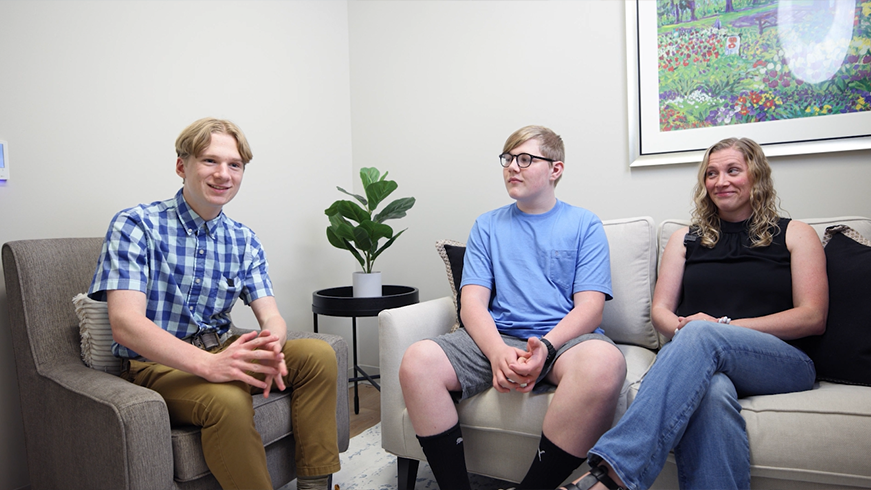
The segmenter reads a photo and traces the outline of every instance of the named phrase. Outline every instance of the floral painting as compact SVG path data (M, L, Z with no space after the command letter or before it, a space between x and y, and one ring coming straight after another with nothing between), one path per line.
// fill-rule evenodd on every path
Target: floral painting
M871 112L871 0L656 0L656 19L659 132L677 132L685 130L807 118L821 118L850 113Z

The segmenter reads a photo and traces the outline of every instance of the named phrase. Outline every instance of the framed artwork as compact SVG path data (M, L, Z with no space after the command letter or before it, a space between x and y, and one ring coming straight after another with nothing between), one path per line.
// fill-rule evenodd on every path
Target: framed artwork
M859 150L871 148L871 0L626 0L626 16L630 167L699 162L706 148L726 137L748 137L760 143L768 156Z

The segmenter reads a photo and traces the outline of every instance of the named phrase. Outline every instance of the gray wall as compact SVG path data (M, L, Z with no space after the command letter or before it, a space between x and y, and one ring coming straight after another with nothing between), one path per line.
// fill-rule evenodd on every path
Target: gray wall
M339 196L334 186L358 187L357 171L369 165L387 171L401 185L395 196L415 196L419 202L397 226L410 228L377 263L386 283L417 286L424 301L450 293L442 265L433 246L440 237L465 240L475 215L508 202L496 158L507 135L519 127L531 123L548 125L563 135L567 146L566 173L556 192L562 200L594 210L603 219L648 215L657 220L687 216L695 169L690 165L635 169L628 168L624 4L617 1L405 1L298 1L234 2L78 1L2 1L0 9L0 138L10 142L11 180L0 184L0 242L31 238L103 235L111 215L123 207L170 197L181 185L174 173L173 141L183 126L205 114L232 119L245 130L255 153L240 193L226 213L255 229L267 247L279 305L293 330L311 329L311 291L349 283L355 263L349 254L327 246L323 210ZM870 151L774 158L774 175L784 206L794 217L871 215L871 204L862 187L871 181ZM0 489L17 489L29 483L6 313L5 286L0 286ZM360 322L362 364L377 365L376 323L371 318ZM323 318L321 330L351 337L347 320ZM241 308L235 321L250 324L251 315Z

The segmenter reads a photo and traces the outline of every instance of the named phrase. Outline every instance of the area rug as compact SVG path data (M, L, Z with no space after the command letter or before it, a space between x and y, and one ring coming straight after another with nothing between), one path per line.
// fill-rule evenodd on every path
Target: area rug
M333 483L341 490L397 490L397 474L396 457L384 451L381 447L381 425L377 424L350 440L349 449L345 452L340 454L341 470L333 476ZM477 475L469 474L472 490L494 490L512 487L513 483ZM439 490L428 463L422 462L419 467L414 490ZM297 490L295 480L279 490Z

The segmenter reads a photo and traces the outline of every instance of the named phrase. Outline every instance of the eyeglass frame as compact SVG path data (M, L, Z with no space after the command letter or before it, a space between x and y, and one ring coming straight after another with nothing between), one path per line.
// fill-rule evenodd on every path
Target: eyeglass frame
M547 161L554 164L557 160L535 155L530 154L525 152L517 154L512 154L509 152L505 152L499 155L500 165L504 168L509 168L514 161L517 161L518 168L527 168L531 166L533 160L537 159ZM522 155L526 155L530 157L530 161L528 165L525 166L521 165L519 157ZM510 155L511 159L509 160L507 165L503 163L504 159L504 155Z

